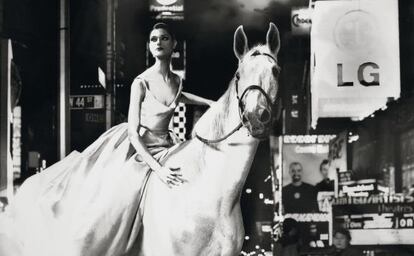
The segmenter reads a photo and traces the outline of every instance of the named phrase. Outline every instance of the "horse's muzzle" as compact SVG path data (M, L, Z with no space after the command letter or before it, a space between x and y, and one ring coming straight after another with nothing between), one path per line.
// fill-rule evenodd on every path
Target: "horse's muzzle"
M242 120L243 124L248 130L251 136L252 136L258 139L263 140L268 138L270 134L270 129L272 117L272 114L271 109L267 108L257 108L255 111L251 112L245 112L244 111Z

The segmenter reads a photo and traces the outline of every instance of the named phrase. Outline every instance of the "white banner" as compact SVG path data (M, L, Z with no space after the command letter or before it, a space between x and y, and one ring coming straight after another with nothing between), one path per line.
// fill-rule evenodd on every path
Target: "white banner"
M398 11L398 0L350 0L346 1L317 1L312 18L311 45L311 63L312 125L316 126L318 117L347 117L362 119L385 105L389 98L400 98L400 77Z

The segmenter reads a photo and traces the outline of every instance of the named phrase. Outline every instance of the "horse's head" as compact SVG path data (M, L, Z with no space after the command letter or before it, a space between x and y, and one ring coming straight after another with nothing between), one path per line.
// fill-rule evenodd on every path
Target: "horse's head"
M275 115L272 110L276 99L278 88L278 84L277 80L280 68L279 68L276 57L280 47L280 41L278 28L271 22L266 37L266 44L256 46L249 50L247 38L242 26L238 27L234 35L234 52L239 61L238 69L235 76L236 90L239 102L239 110L243 125L247 128L252 136L260 139L265 138L269 135L272 121Z

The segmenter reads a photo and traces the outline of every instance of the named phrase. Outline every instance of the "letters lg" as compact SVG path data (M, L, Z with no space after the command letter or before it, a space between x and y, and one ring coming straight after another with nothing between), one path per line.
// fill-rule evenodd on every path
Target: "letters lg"
M367 62L362 64L361 64L358 69L357 73L360 84L367 87L372 86L378 86L380 85L379 80L379 66L375 63L371 62ZM338 82L337 87L343 87L352 86L355 84L352 82L345 82L343 78L343 64L337 64L337 68ZM370 68L372 70L369 74L369 77L364 77L364 72L366 68Z

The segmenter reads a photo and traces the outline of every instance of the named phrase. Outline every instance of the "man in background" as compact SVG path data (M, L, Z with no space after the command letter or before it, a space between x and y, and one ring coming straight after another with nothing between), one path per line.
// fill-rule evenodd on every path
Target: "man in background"
M326 191L334 191L334 181L329 178L329 161L326 159L325 159L321 162L319 170L322 176L322 180L318 183L316 184L316 188L317 192Z
M289 173L291 177L292 182L282 188L282 202L284 209L284 213L306 213L317 212L318 208L315 187L307 183L302 181L302 177L303 169L302 165L298 162L292 162L289 167Z

